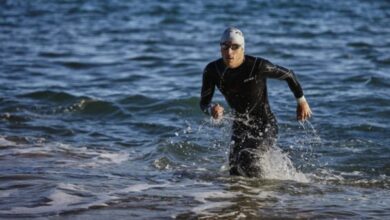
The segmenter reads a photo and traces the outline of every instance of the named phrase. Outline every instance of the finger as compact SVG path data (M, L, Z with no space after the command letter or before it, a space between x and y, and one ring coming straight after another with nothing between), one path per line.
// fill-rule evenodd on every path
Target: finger
M214 109L214 111L212 111L212 116L213 118L217 118L218 116L218 111Z
M307 112L307 116L309 119L312 115L312 112L310 108L309 108Z
M302 121L304 121L308 119L308 114L305 112L303 112L301 116Z

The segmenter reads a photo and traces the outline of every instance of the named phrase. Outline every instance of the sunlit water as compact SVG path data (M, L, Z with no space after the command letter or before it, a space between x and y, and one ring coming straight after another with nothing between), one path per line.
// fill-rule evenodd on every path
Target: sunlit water
M0 218L103 219L241 219L247 218L362 219L387 219L390 215L390 150L389 146L390 102L389 94L390 40L390 5L388 1L362 1L352 0L336 2L310 1L162 1L36 1L0 0ZM277 146L261 155L262 178L230 177L228 171L231 113L218 91L215 98L229 111L227 117L220 121L213 121L201 112L198 105L202 70L207 63L219 57L218 40L222 31L229 25L240 26L246 37L246 53L261 56L296 72L314 113L311 121L301 124L295 120L295 101L285 82L269 80L269 94L272 108L278 119L280 132Z

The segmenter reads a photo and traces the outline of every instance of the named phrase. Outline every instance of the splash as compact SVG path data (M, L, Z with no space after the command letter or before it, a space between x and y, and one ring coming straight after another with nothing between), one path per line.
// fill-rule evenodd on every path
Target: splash
M310 173L305 173L301 170L313 162L309 159L313 157L313 153L312 144L322 142L313 125L307 122L302 124L304 135L297 139L293 138L290 147L299 150L299 162L303 162L303 165L298 164L296 167L291 158L294 154L290 155L290 151L285 151L280 147L276 145L272 146L266 151L254 152L258 159L255 165L259 168L260 175L253 175L258 176L262 179L284 180L288 180L305 183L310 182L311 178ZM208 155L213 154L219 158L224 157L225 163L218 166L220 171L228 173L230 168L228 164L229 150L231 130L232 124L235 119L233 115L227 114L221 119L217 119L209 118L205 120L196 128L194 124L188 121L185 122L185 126L179 131L175 132L168 146L172 147L175 143L179 145L184 142L189 143L193 146L198 146L199 150L206 151ZM159 169L170 169L179 166L180 162L174 165L164 157L154 161L154 166ZM198 162L198 160L192 157L186 157L186 162L191 161ZM212 164L201 164L204 166L216 167L214 163L209 161ZM245 174L247 172L240 172L244 168L238 167L238 172ZM205 146L203 150L200 146Z
M310 173L306 174L301 171L300 172L300 168L310 166L314 166L315 162L311 160L315 157L313 157L313 150L312 145L321 144L322 141L317 131L312 124L308 121L300 122L299 123L303 130L303 137L300 137L293 141L292 145L290 145L290 148L299 148L299 154L304 163L303 165L298 166L298 170L294 165L292 161L288 152L284 152L280 147L274 146L267 151L261 154L260 157L261 158L258 165L261 167L262 173L262 177L265 179L290 180L307 183L311 180Z
M252 175L254 176L258 176L263 179L286 180L290 180L300 182L309 182L309 178L302 172L297 169L294 165L292 161L288 152L283 152L282 149L275 144L274 144L265 151L263 150L249 150L253 158L255 158L254 171L260 175ZM239 164L238 168L238 172L244 174L246 173ZM247 121L244 120L243 123L248 123L248 126L254 126L249 124L249 120ZM312 132L315 128L310 124ZM264 149L264 147L259 146L258 149ZM229 120L234 120L233 118L229 118Z
M275 146L269 150L263 153L260 157L259 164L258 164L261 168L262 178L267 179L287 180L291 180L299 182L309 182L309 180L304 173L301 172L296 169L293 164L287 153L283 153L281 149Z

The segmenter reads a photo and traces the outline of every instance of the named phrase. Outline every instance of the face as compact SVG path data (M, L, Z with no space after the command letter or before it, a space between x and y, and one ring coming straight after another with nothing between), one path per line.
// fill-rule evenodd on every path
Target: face
M244 48L238 44L236 44L232 42L226 42L221 44L221 54L224 62L227 67L232 68L236 68L242 64L244 60Z

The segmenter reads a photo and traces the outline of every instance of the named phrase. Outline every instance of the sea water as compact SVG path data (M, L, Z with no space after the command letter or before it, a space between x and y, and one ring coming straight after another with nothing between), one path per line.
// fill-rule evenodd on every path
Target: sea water
M347 0L343 1L170 1L95 1L1 0L0 7L0 218L45 219L243 219L248 218L301 219L385 219L390 217L390 150L389 146L390 102L389 96L390 4L386 0L370 1ZM264 171L263 178L229 177L228 157L231 131L231 112L220 93L216 92L214 100L224 106L228 117L216 123L199 110L199 99L203 68L207 63L220 57L218 40L224 28L234 25L244 32L246 43L245 53L265 58L274 63L294 70L304 90L305 96L313 111L313 119L301 125L295 119L296 102L286 82L268 79L268 90L271 107L277 118L279 126L278 142L274 148L262 155L260 163Z

